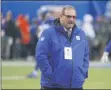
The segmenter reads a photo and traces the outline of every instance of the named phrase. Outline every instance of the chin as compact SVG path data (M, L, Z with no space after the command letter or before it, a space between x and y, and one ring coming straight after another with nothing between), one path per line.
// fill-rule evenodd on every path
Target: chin
M74 27L72 26L73 27L68 27L68 29L70 29Z
M73 28L74 25L71 25L67 28Z
M68 29L71 27L66 27Z

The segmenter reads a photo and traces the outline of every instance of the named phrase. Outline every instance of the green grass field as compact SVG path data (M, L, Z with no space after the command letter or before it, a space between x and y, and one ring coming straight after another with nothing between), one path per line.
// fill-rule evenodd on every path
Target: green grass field
M26 78L26 75L33 70L33 66L15 66L11 67L9 66L2 66L2 89L39 89L40 87L40 74L39 72L39 77L36 79L30 79ZM84 85L84 89L111 89L111 68L90 68L89 71L89 77L86 81Z

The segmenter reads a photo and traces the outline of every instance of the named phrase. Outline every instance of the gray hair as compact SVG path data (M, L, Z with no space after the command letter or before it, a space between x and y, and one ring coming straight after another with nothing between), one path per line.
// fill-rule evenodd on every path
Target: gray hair
M62 14L64 14L66 9L74 9L72 10L76 11L75 7L74 7L70 5L65 5L62 10Z

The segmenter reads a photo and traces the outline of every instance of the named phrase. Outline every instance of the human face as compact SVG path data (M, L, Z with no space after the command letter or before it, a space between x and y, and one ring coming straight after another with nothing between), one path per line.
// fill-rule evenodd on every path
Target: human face
M76 11L74 9L70 8L68 9L65 10L65 11L61 16L63 26L67 29L69 29L73 28L74 24L75 26L76 16Z

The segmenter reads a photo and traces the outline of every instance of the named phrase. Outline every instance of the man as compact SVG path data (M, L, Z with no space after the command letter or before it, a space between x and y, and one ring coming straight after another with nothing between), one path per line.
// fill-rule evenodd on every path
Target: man
M30 26L28 17L21 14L17 17L17 25L20 29L19 30L21 34L21 41L20 39L21 45L21 55L20 56L25 59L28 57L28 53L30 53L30 49L29 46L30 48L29 44L31 39L30 32Z
M103 53L101 60L102 63L108 62L109 60L109 58L108 57L111 52L111 35L110 35L106 46Z
M41 71L41 89L48 88L78 88L82 89L83 88L83 84L85 80L88 76L89 58L89 51L86 38L85 33L81 30L75 25L76 19L76 10L71 6L65 6L59 19L57 19L54 21L54 25L50 28L44 31L41 36L37 44L36 51L36 60L38 64Z
M82 28L84 31L87 37L88 42L89 46L89 49L91 53L90 54L90 59L95 59L93 57L95 56L93 55L94 53L93 54L94 43L96 35L93 25L93 20L94 20L92 15L90 14L85 14L83 17L83 21Z
M4 38L1 40L3 40L2 45L3 48L4 46L4 54L3 52L4 56L3 54L4 58L5 59L13 59L17 57L15 56L19 53L17 51L19 50L16 48L17 42L21 41L20 40L20 33L16 25L14 20L13 19L13 14L11 10L8 10L6 13L6 18L5 16L6 19L4 29Z

